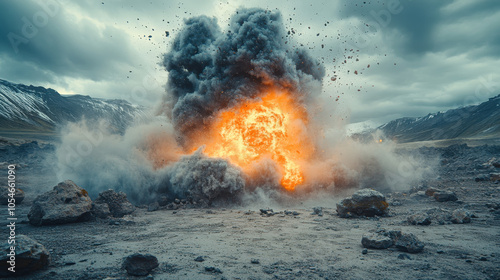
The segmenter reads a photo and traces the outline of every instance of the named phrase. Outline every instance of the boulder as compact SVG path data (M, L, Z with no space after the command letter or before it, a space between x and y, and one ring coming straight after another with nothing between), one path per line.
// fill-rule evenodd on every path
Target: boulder
M408 222L413 225L427 225L431 224L431 219L429 215L425 213L419 213L411 215L410 215L407 219Z
M457 201L458 199L455 193L450 191L443 191L439 192L435 192L433 195L436 201L440 202L453 201Z
M123 267L129 275L136 276L145 276L149 274L153 269L159 266L158 260L155 256L148 254L142 254L137 253L130 255L124 260Z
M8 201L11 197L8 195L10 194L9 190L10 188L6 186L2 186L0 189L0 204L3 205L8 205ZM15 204L18 205L23 201L25 197L25 192L20 189L16 188L14 194Z
M98 197L95 201L95 204L107 204L110 212L113 217L119 218L124 216L130 214L135 211L135 206L130 203L127 198L126 194L122 192L116 192L111 189L100 193Z
M36 241L22 234L16 234L15 267L15 272L8 271L10 258L7 254L10 254L10 248L13 244L8 244L7 240L4 241L1 249L2 253L0 257L0 277L12 277L29 273L46 268L50 262L50 254L44 246Z
M464 209L457 209L452 212L451 219L452 223L457 224L470 223L471 221L471 213L468 211Z
M89 220L91 216L92 202L86 190L78 186L73 182L69 180L57 184L54 189L39 196L35 199L28 215L29 223L36 226L61 224L84 221Z
M384 195L379 192L372 189L362 189L353 194L352 197L344 198L337 206L337 211L339 216L345 218L356 216L365 216L372 217L376 215L381 216L386 214L388 209L388 204L385 199Z

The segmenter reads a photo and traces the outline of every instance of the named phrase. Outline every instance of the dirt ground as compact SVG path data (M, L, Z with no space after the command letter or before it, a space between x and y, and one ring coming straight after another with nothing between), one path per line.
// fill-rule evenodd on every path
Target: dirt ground
M159 210L150 213L143 207L123 219L94 221L61 225L36 227L29 224L27 217L33 197L27 189L27 198L17 209L18 225L16 234L24 234L42 243L51 253L52 262L49 268L17 279L500 279L500 212L491 208L491 203L500 203L500 184L490 181L475 182L475 177L490 172L499 172L498 169L478 170L477 165L495 156L495 149L458 147L451 150L437 150L447 157L441 164L441 176L414 187L405 192L385 193L390 206L389 216L385 217L343 219L337 216L335 203L355 191L320 200L312 200L287 208L274 205L258 205L230 208ZM416 254L405 253L392 248L382 250L368 249L366 254L362 253L362 235L379 229L396 230L415 234L425 245L424 251ZM412 225L407 222L408 215L423 211L450 211L464 207L475 215L470 224L437 223L434 219L430 225ZM130 277L121 266L125 257L134 253L147 253L156 256L160 264L148 277ZM416 195L420 191L431 187L454 191L459 199L454 202L437 202L434 198ZM271 207L276 214L272 216L261 215L259 208ZM324 216L311 215L313 207L323 207ZM284 215L283 210L297 211L300 215ZM7 221L7 211L0 211L0 219ZM205 267L215 267L222 272L207 272ZM203 263L194 260L199 256L204 257ZM20 179L32 183L37 178Z

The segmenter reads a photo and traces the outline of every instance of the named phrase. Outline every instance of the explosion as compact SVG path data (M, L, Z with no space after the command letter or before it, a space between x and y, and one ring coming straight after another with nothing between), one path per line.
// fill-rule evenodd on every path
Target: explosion
M295 102L289 93L272 90L263 95L260 99L245 101L230 109L220 112L211 128L212 133L211 137L212 141L207 145L205 152L208 156L224 158L247 171L252 168L252 163L267 157L276 162L282 174L281 185L286 189L290 191L294 190L296 186L304 182L304 175L299 164L309 158L314 150L307 136L306 129L308 121L306 109Z

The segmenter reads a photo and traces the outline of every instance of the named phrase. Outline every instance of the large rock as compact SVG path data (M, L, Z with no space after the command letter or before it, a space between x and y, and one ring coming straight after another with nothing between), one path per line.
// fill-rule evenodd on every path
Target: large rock
M159 266L158 260L155 256L148 254L141 254L137 253L128 256L125 260L122 267L126 270L129 275L138 276L145 276L149 274L153 269Z
M81 188L68 179L67 181L61 182L50 191L39 196L35 199L28 215L29 223L36 226L70 223L84 221L88 220L91 216L92 202L86 190Z
M8 200L11 199L9 190L10 188L6 186L2 186L0 189L0 204L3 205L8 205ZM25 192L20 189L16 188L14 194L15 204L18 205L23 201L25 197Z
M7 269L12 266L9 264L11 251L12 244L8 244L6 238L2 245L0 259L0 277L12 277L29 273L46 268L50 262L50 254L43 245L32 239L22 234L17 234L15 239L16 243L15 257L15 272L12 272Z
M98 198L95 200L95 204L107 204L110 212L113 216L119 218L124 216L130 214L135 211L135 206L130 203L127 198L126 194L122 192L116 192L111 189L100 193Z
M379 192L372 189L362 189L353 194L352 197L344 198L337 206L337 211L339 216L345 218L355 216L367 216L372 217L376 215L381 216L386 214L388 209L388 204L384 195Z

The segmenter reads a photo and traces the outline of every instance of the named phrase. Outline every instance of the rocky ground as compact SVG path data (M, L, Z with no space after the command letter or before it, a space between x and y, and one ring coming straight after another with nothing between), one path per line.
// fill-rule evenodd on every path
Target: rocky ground
M308 201L288 208L272 205L273 212L261 205L241 207L192 209L180 207L181 201L163 206L140 206L133 213L119 217L97 218L82 222L54 225L33 226L27 218L38 193L33 191L38 176L40 185L46 184L50 179L41 178L44 173L37 165L39 149L28 142L23 148L13 148L5 144L2 156L2 170L6 170L6 164L15 159L27 173L33 172L30 178L18 177L26 186L26 199L18 205L16 215L19 219L15 234L23 234L41 243L50 254L51 259L49 267L18 278L25 279L500 279L500 185L496 176L500 171L500 146L469 147L465 145L455 145L444 148L420 148L423 154L441 155L439 178L427 180L404 192L384 193L388 207L385 215L370 217L351 215L338 216L336 204L357 190L329 199ZM413 234L424 246L422 252L409 252L394 245L382 250L361 244L363 238L382 238L383 232L400 231L405 234ZM147 276L131 276L123 265L126 258L134 253L149 254L157 258L158 267L147 270ZM7 206L0 216L7 223ZM125 262L140 264L140 259ZM51 145L45 147L50 153ZM49 191L53 184L43 190Z

